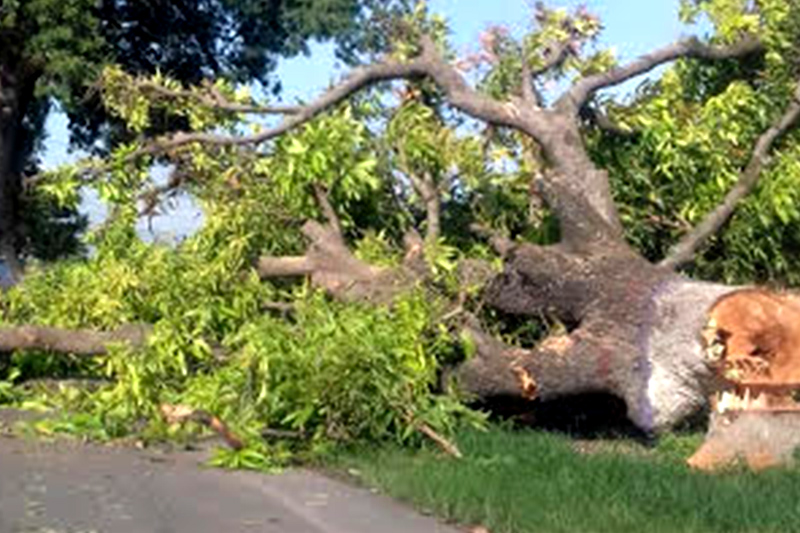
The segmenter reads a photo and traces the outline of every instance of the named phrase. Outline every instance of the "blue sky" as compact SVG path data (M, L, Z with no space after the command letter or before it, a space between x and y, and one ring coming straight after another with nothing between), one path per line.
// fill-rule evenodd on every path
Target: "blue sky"
M620 60L631 59L657 46L669 43L696 30L682 26L677 19L678 0L559 0L545 3L570 8L584 3L590 11L600 16L605 28L601 38L601 45L613 46ZM429 0L430 9L445 16L450 22L452 43L459 52L474 49L478 34L490 25L504 25L517 34L528 28L533 0ZM310 99L321 91L332 81L342 76L345 71L335 60L330 45L313 45L311 55L282 61L277 72L284 86L283 99L291 103L297 98ZM47 122L48 137L42 162L47 169L75 159L78 155L69 153L68 145L69 138L65 116L53 112ZM172 216L158 217L150 222L154 234L184 234L197 226L201 220L198 212L184 197L172 212ZM90 196L85 200L85 208L95 222L103 219L104 208ZM148 231L144 222L141 230Z
M605 26L601 44L615 47L618 57L623 60L642 54L656 46L668 43L693 30L681 25L677 18L678 0L560 0L549 4L568 7L585 4L590 11L599 15ZM459 51L474 47L477 35L489 25L500 24L509 27L512 31L521 32L528 26L531 11L529 6L534 0L428 0L432 11L443 14L450 22L452 32L451 41ZM344 73L344 68L335 61L330 45L314 45L310 56L281 61L278 73L284 85L284 99L291 102L296 98L311 98ZM44 163L47 169L74 158L68 151L68 134L64 117L53 113L48 122L48 135Z
M592 12L599 15L605 27L600 44L615 47L618 57L623 60L638 56L657 46L666 44L692 32L692 28L681 25L678 20L678 0L561 0L554 2L545 2L549 5L572 7L584 4ZM521 32L528 28L533 0L428 0L432 11L443 15L449 20L452 33L451 42L459 52L475 46L477 35L490 25L503 25L515 32ZM282 61L279 73L282 78L287 96L309 98L316 94L343 71L333 58L329 46L315 46L311 57Z

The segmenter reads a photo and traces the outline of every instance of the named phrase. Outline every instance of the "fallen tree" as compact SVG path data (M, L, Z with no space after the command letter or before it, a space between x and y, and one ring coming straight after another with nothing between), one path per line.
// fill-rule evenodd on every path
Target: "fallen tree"
M558 222L559 240L539 245L477 223L471 229L503 259L503 271L494 275L483 261L463 261L461 285L477 282L482 286L481 305L511 315L537 319L545 314L566 326L533 346L510 346L493 337L465 305L464 293L453 299L440 316L456 322L472 341L476 352L451 371L459 387L477 398L518 397L528 401L602 391L623 399L632 422L646 433L670 429L707 405L718 377L702 336L713 304L740 287L694 280L680 273L728 223L738 206L755 188L774 151L800 117L800 91L783 82L778 99L784 104L756 139L730 190L693 228L685 229L664 258L648 260L628 242L608 172L594 161L587 146L587 134L621 135L598 106L597 94L673 61L736 64L755 63L776 50L774 43L765 41L772 14L753 13L742 28L709 44L693 37L668 45L621 66L607 66L580 57L581 44L595 36L600 23L584 10L570 16L540 8L538 42L503 52L514 61L509 91L496 98L471 86L445 54L435 32L404 24L401 33L414 52L391 55L358 69L308 104L289 108L247 107L248 112L283 115L279 122L248 135L232 134L201 124L197 129L141 142L107 163L93 163L69 174L72 185L95 182L159 158L178 166L168 184L148 189L142 179L124 199L128 206L143 202L149 211L164 197L192 184L200 187L207 168L190 159L200 154L218 158L222 168L231 157L256 158L263 156L252 148L277 141L378 83L401 80L409 82L409 101L437 98L464 115L519 137L531 164L526 167L530 202L542 201ZM416 286L441 295L433 268L447 208L442 198L448 185L404 159L407 150L399 149L397 161L404 177L399 183L424 214L403 235L403 257L391 265L375 266L352 251L352 230L341 219L348 206L337 204L322 179L310 179L315 216L302 225L305 252L293 255L265 255L257 259L256 271L262 280L302 277L337 300L387 306ZM215 88L157 90L158 82L133 80L118 73L106 80L111 108L126 109L114 87L141 91L156 99L217 113L229 113L245 104ZM102 345L124 339L125 335L27 329L0 331L3 349L43 348L52 351L102 354ZM564 75L570 65L583 74L548 105L541 91L541 81ZM247 194L240 175L226 175L224 183L206 194ZM495 34L486 52L499 61L501 34ZM30 180L31 188L47 182L47 177Z

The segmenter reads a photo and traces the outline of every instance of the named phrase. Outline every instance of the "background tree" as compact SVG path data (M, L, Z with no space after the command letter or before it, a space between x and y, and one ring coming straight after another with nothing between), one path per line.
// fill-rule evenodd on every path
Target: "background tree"
M102 357L110 382L95 393L69 392L56 401L91 412L95 430L119 432L144 416L160 431L159 405L185 403L229 419L264 458L282 447L265 449L262 428L290 430L318 445L356 438L408 440L445 433L463 418L476 419L460 402L462 391L474 398L513 397L532 402L562 396L601 392L621 398L631 421L646 433L668 430L705 406L717 371L701 340L711 304L739 287L690 278L677 270L696 261L697 276L725 271L731 279L783 279L788 270L771 259L792 253L768 235L790 234L799 217L793 207L797 179L795 122L800 115L795 58L800 12L783 1L716 0L684 4L684 16L708 16L716 32L707 41L686 38L622 65L592 44L602 26L592 13L535 7L530 32L518 37L499 27L486 32L475 55L456 59L445 44L446 24L420 7L397 23L386 52L303 106L259 106L224 80L191 88L164 76L136 77L119 68L105 69L101 84L104 105L136 135L103 160L89 160L36 179L39 191L74 206L80 186L93 186L111 206L112 217L90 237L98 252L89 259L38 270L6 297L6 328L0 329L0 348L21 349L7 370L18 378L42 372L36 350ZM175 249L141 243L133 226L177 190L189 191L204 206L204 229ZM663 75L624 105L602 97L602 91L667 64ZM719 257L716 239L753 248L748 255ZM153 183L150 170L157 159L175 167L166 184ZM164 117L191 128L152 136L153 121ZM244 112L279 116L269 123L243 123ZM96 373L94 363L83 360L58 369ZM472 69L478 84L469 85L463 71ZM394 98L382 92L391 80Z
M0 251L17 277L22 269L17 259L29 237L42 238L44 230L38 207L48 210L52 207L30 199L25 209L20 207L21 175L34 173L46 115L56 101L69 116L74 140L79 147L95 150L111 148L107 141L119 141L120 128L112 127L96 92L91 90L103 67L113 62L134 73L154 74L157 70L183 82L198 83L203 79L221 77L235 82L260 81L267 90L280 90L280 81L270 78L278 57L289 57L306 51L310 39L336 39L340 56L351 60L380 41L379 25L364 24L367 18L384 16L402 8L402 2L359 2L352 0L301 2L253 2L233 0L165 1L11 0L0 6L0 110L3 114L0 135ZM153 132L189 125L155 122ZM53 240L33 247L46 255L54 245ZM22 232L21 221L37 226L32 231Z

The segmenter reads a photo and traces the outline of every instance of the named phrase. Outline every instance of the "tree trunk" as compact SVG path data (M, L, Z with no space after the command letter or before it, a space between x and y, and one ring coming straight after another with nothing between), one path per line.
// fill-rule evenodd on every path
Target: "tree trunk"
M22 267L19 257L20 228L19 223L19 204L23 169L27 155L24 137L25 133L24 122L26 113L33 100L36 76L21 76L17 70L4 64L0 68L0 256L6 265L13 281L17 281L21 277Z
M467 326L477 344L477 354L457 371L456 376L463 388L482 398L497 396L520 396L531 400L598 392L609 393L624 399L630 420L645 432L658 432L672 427L705 406L709 397L713 374L705 359L701 333L708 320L708 310L719 297L738 288L729 286L691 281L671 271L654 266L633 252L621 246L583 254L570 253L559 247L542 248L523 244L509 258L505 272L490 285L487 296L490 305L509 313L532 316L549 310L570 326L567 335L549 337L532 349L510 348L485 335L475 323Z

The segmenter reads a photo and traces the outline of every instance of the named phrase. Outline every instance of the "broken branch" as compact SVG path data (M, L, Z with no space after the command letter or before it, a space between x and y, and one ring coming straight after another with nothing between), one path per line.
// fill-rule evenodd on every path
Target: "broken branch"
M163 417L168 424L182 424L189 421L197 423L212 430L223 439L230 448L237 451L242 450L245 446L243 440L230 430L228 426L219 418L206 411L192 408L185 405L179 405L163 404L159 407Z
M456 445L438 433L425 423L417 423L415 426L418 431L433 441L446 453L458 459L463 458L463 455Z

